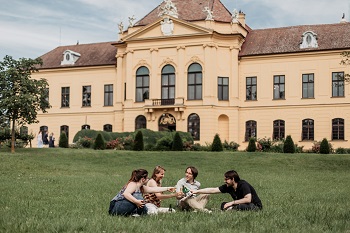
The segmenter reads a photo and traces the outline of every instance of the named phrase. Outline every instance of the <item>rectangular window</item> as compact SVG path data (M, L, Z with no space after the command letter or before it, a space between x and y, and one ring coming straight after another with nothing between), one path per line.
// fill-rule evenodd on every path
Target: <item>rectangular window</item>
M188 73L188 99L191 100L198 100L202 99L202 73L198 73Z
M332 97L344 97L344 72L333 72L332 75Z
M229 81L228 77L218 77L218 99L221 100L228 100L229 92Z
M283 75L275 75L274 78L274 97L272 98L277 99L285 99L285 76Z
M302 77L302 98L314 98L314 74L303 74Z
M335 118L337 119L332 119L332 140L344 140L344 119L340 118Z
M70 97L70 87L62 87L61 90L61 107L69 107Z
M91 106L91 86L83 86L82 89L82 106Z
M247 77L246 80L246 100L257 100L257 77Z
M104 85L104 106L113 106L113 84L107 84L109 85Z

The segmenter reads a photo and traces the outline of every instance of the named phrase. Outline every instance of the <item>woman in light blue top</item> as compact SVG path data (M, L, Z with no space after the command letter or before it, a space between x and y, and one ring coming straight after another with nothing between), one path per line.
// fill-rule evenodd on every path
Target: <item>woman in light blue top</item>
M147 208L143 199L143 193L155 193L167 191L172 192L176 191L174 187L151 187L145 186L148 181L148 172L144 169L133 170L131 177L128 182L112 200L110 203L109 212L110 215L121 215L125 216L134 215L134 216L147 214Z

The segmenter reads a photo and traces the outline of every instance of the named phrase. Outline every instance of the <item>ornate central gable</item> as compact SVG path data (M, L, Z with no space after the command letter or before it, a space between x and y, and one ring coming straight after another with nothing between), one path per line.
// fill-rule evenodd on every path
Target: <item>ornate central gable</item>
M209 34L213 33L213 30L205 28L189 22L185 21L166 15L153 23L146 26L142 27L138 30L132 33L121 38L122 41L143 40L148 39L152 39L168 37L175 37L193 35L202 35Z

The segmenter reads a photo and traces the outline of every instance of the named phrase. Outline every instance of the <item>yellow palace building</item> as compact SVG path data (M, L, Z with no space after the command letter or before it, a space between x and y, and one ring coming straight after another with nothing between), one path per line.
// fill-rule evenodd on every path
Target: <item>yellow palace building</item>
M28 126L34 132L38 132L40 128L54 133L57 138L62 131L66 132L71 143L75 134L82 128L118 132L129 132L144 128L156 131L165 129L190 132L197 143L212 142L214 136L217 132L222 140L233 141L241 145L240 150L246 149L249 137L278 139L291 135L295 143L306 148L312 148L313 142L328 138L335 148L340 147L350 148L349 138L350 112L350 87L341 77L350 72L350 67L340 65L340 53L350 49L350 23L343 21L335 24L294 26L253 30L245 22L245 13L235 11L231 12L218 0L205 1L201 0L166 0L135 24L130 18L127 29L119 24L119 37L117 41L89 44L81 44L58 47L42 56L43 64L38 73L33 74L33 78L46 78L49 84L49 100L52 107L47 113L38 115L39 124Z

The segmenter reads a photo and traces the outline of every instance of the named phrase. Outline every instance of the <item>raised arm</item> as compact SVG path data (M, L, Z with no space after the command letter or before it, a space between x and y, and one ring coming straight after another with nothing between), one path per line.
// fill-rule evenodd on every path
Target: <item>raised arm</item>
M167 199L169 198L176 197L177 195L177 193L166 194L160 193L162 192L159 192L155 193L155 194L159 200ZM153 179L152 179L148 181L147 186L148 187L158 187L156 181Z
M173 192L175 191L175 188L173 187L153 187L143 186L144 190L144 192L149 193L157 193L166 191Z
M221 192L218 187L214 188L207 188L196 190L191 190L192 193L197 194L212 194L221 193Z

